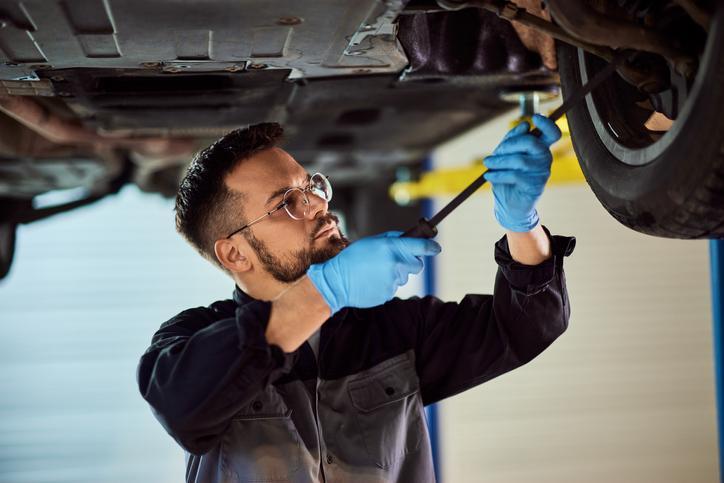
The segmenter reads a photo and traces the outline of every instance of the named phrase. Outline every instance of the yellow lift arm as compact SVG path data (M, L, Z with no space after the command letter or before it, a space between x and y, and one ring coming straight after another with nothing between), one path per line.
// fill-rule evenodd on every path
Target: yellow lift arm
M485 171L485 167L482 163L483 158L475 160L471 165L454 168L447 168L435 170L424 173L418 181L403 181L394 183L390 188L389 194L398 204L406 204L416 199L440 196L457 195ZM585 180L572 146L568 125L565 116L556 122L562 133L561 140L554 144L552 149L553 161L551 168L551 176L547 184L581 183ZM510 125L512 126L529 119L521 118ZM491 184L487 183L481 189L489 190Z

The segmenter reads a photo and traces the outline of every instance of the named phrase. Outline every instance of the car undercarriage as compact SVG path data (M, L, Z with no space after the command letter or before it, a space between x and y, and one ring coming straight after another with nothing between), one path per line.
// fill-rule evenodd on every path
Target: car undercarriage
M233 128L268 121L280 122L285 130L283 147L310 170L327 173L339 188L341 209L362 213L353 231L360 236L382 228L408 224L420 211L414 206L397 206L384 194L400 166L419 173L424 158L438 145L512 108L520 96L533 92L555 95L581 85L619 51L632 52L613 80L569 115L574 144L589 184L609 212L627 226L653 235L686 238L724 236L722 157L718 124L711 127L697 157L710 160L683 178L677 174L689 146L683 140L693 126L713 117L713 109L722 98L722 74L722 7L713 1L672 0L515 1L392 0L280 2L215 0L210 2L170 1L0 1L0 274L8 273L17 226L93 202L132 182L147 192L172 197L194 152ZM51 206L41 206L33 199L53 190L74 190L73 198ZM387 206L385 220L375 219L367 210L371 197Z

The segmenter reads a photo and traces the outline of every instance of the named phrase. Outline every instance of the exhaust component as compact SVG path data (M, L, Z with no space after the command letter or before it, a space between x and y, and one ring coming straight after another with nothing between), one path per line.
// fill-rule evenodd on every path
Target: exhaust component
M0 111L4 113L50 141L57 144L84 145L95 148L122 148L152 156L172 156L188 154L194 150L195 145L192 139L154 138L132 138L103 136L82 126L64 120L50 112L43 106L28 98L16 96L0 97Z

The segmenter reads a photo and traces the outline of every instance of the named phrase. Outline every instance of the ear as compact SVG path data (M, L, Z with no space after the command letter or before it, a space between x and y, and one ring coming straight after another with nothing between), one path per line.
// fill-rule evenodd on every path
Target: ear
M224 267L233 272L245 272L251 269L252 265L251 261L244 252L245 249L241 247L239 243L229 239L218 239L214 245L214 249L216 257Z

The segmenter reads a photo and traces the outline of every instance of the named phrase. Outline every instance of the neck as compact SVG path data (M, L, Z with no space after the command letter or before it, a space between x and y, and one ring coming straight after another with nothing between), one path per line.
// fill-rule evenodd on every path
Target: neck
M238 277L234 277L236 284L247 294L255 299L269 301L274 299L285 290L295 283L284 283L277 280L270 276L264 277L256 277L251 280L242 278L237 276Z

